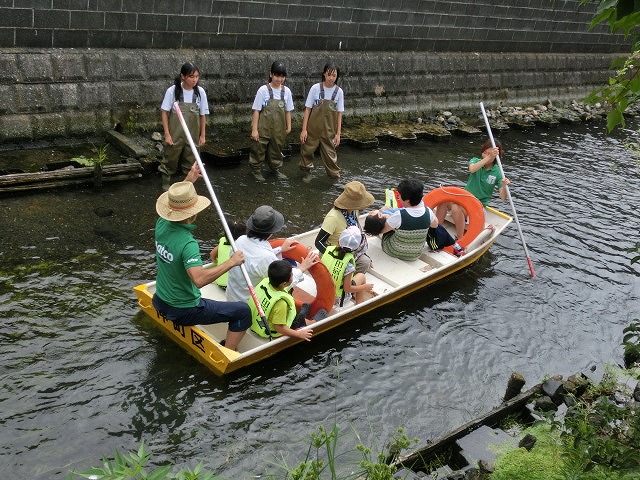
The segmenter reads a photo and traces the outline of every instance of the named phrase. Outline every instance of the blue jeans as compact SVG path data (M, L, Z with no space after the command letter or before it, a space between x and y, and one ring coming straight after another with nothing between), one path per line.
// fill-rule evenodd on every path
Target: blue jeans
M200 303L197 307L184 308L174 307L166 303L156 295L154 295L151 302L160 315L173 322L180 325L189 326L201 324L201 325L228 322L229 331L236 332L246 331L252 323L251 311L247 303L241 302L234 302L216 301L204 298L200 298Z

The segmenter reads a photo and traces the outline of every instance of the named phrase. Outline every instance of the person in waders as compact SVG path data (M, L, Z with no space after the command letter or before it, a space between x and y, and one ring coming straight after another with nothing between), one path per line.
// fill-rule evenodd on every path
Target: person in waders
M180 169L182 174L187 174L196 160L180 122L178 116L173 110L173 104L177 101L194 143L200 147L205 144L206 117L209 113L206 91L199 85L200 71L194 64L187 62L182 65L180 73L176 78L174 84L166 90L161 107L161 117L164 134L164 145L163 156L158 169L162 176L162 188L166 192L171 184L171 178Z
M337 164L337 156L336 149L340 143L342 120L344 109L344 92L337 84L340 72L335 65L329 63L324 66L322 77L322 82L315 84L310 88L306 101L300 137L301 144L299 168L304 172L303 181L308 184L312 179L311 172L313 168L313 159L315 151L319 149L321 158L324 163L325 169L328 177L336 179L340 178L340 170Z
M291 113L294 109L292 94L289 88L284 85L287 73L285 63L276 60L271 66L269 83L260 87L256 94L252 108L251 133L252 142L249 159L249 163L252 175L256 180L261 182L265 181L262 171L262 163L267 159L269 168L275 175L277 179L287 179L286 175L280 171L283 164L283 153L286 137L291 132Z

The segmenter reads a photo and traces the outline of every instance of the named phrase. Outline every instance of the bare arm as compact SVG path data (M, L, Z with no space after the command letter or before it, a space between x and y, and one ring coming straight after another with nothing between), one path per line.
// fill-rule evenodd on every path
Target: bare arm
M311 108L305 107L304 115L303 116L302 127L300 137L301 143L305 143L308 136L307 129L308 122L311 110Z
M287 326L283 324L275 324L274 327L277 333L295 338L299 338L303 339L310 342L313 334L313 332L311 329L294 330Z
M200 119L200 135L198 141L198 146L203 146L205 143L206 123L206 116L201 114Z
M337 128L335 136L333 140L334 147L338 147L340 144L341 131L342 121L342 112L338 112L337 117Z
M469 169L470 173L474 173L494 161L496 157L499 153L499 149L497 147L493 148L493 147L485 150L482 154L482 159L475 163L469 165Z
M257 110L252 110L251 125L251 137L254 141L258 141L259 139L258 124L260 112Z
M201 266L195 266L187 269L187 273L196 287L201 288L211 283L235 266L241 265L244 261L244 257L242 251L235 251L228 260L215 267L206 269Z
M167 145L174 145L174 142L170 133L169 126L169 112L165 110L161 110L161 118L164 135L164 140Z
M289 111L285 112L285 122L286 132L288 135L291 131L291 113L292 112Z

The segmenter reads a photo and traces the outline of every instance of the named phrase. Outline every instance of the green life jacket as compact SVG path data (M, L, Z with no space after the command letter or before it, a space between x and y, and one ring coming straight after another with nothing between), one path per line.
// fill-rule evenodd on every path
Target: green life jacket
M350 263L355 266L355 256L351 253L344 253L344 257L340 258L343 254L337 246L330 246L325 251L321 258L322 263L326 266L333 280L336 290L336 297L341 299L341 304L343 299L344 289L344 275L348 265Z
M230 244L226 237L222 237L219 239L218 248L216 261L216 265L220 265L226 261L231 257L232 249ZM222 287L226 287L228 279L228 272L226 272L216 279L214 283Z
M288 305L286 324L290 328L296 316L296 307L293 297L288 293L282 290L275 290L271 285L268 278L264 278L255 288L255 291L268 322L268 320L271 310L278 300L282 299L286 301ZM269 336L260 322L260 316L254 302L251 299L248 303L252 313L252 324L251 329L257 334L265 338L269 338ZM276 338L282 335L276 332L273 325L269 321L269 327L271 331L271 337Z

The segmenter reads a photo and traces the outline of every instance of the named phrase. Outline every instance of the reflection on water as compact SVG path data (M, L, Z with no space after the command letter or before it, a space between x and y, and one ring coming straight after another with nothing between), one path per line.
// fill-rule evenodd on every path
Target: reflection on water
M513 184L512 193L537 276L531 279L515 224L478 263L448 279L273 358L223 379L217 378L159 332L138 309L130 287L155 277L152 240L160 178L148 177L134 182L106 186L101 192L85 189L0 199L0 316L2 323L0 476L37 479L63 478L67 470L97 464L101 456L138 447L140 439L149 444L157 460L194 465L198 459L228 478L242 479L263 473L278 451L289 450L288 463L302 459L309 435L317 425L339 422L346 435L339 448L349 452L357 441L348 424L368 443L380 446L402 425L411 438L432 439L498 404L511 371L520 370L531 384L547 374L570 374L593 363L620 361L622 328L639 315L640 278L625 250L638 238L638 166L616 137L605 137L603 125L587 125L525 134L511 132L501 137L506 149L504 167ZM449 144L422 142L401 149L389 144L371 152L340 148L343 181L360 180L382 201L384 189L409 176L418 176L431 188L443 183L461 185L466 179L465 164L485 139L454 138ZM259 204L271 204L286 215L286 235L317 227L341 189L317 169L312 184L302 184L294 159L284 165L289 181L256 185L249 177L246 161L240 168L208 171L223 209L229 217L245 219ZM222 232L213 210L200 215L197 233L205 255ZM98 216L105 209L113 211L111 216ZM493 203L506 211L509 203Z

